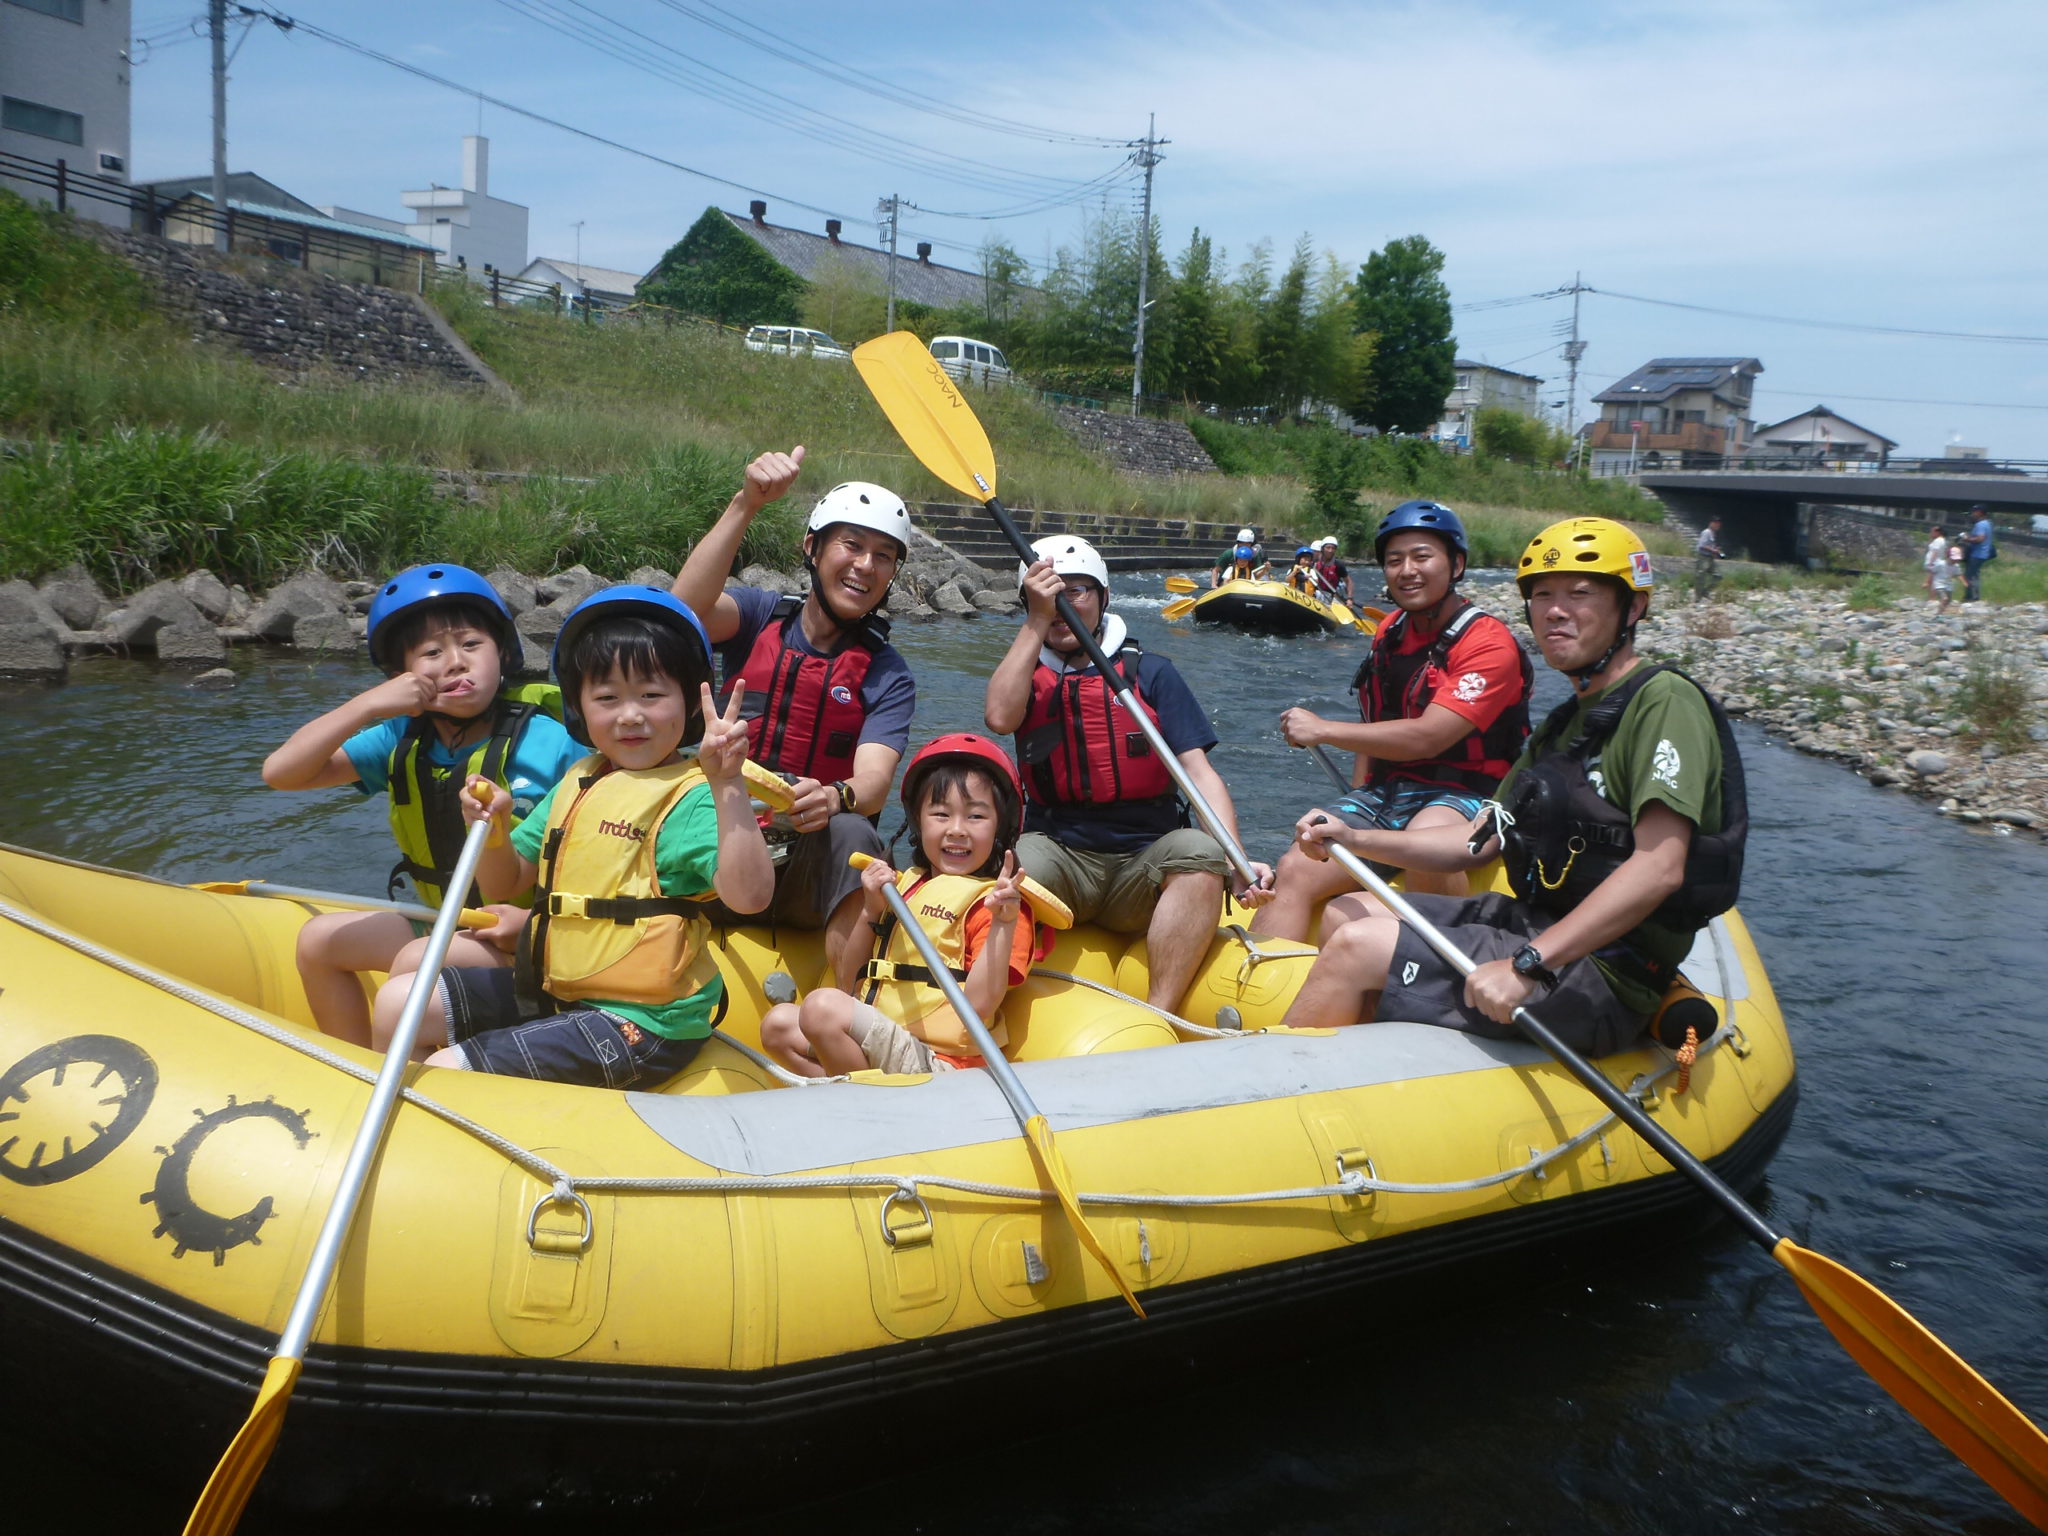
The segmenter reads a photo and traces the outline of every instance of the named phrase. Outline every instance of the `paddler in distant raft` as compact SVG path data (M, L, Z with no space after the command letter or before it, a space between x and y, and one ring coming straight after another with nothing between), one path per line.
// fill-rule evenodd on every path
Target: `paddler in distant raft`
M1338 541L1335 536L1325 535L1313 546L1316 552L1314 567L1318 581L1328 595L1348 604L1353 600L1352 589L1348 568L1340 557Z
M1641 661L1634 649L1635 628L1648 608L1653 580L1649 554L1634 533L1609 519L1576 518L1546 528L1525 548L1517 571L1528 621L1547 664L1570 677L1575 693L1540 726L1490 804L1465 828L1358 829L1317 811L1297 823L1298 848L1317 859L1337 840L1357 856L1422 871L1463 872L1501 852L1515 897L1416 895L1411 902L1478 966L1464 979L1380 903L1361 893L1331 902L1321 951L1283 1023L1304 1027L1402 1019L1509 1038L1515 1008L1529 1004L1572 1049L1595 1056L1625 1048L1642 1032L1672 984L1698 930L1736 902L1748 824L1741 760L1725 714L1714 698L1676 668Z
M1018 572L1026 619L988 684L984 716L991 733L1014 734L1026 805L1026 831L1016 850L1023 871L1067 906L1076 923L1095 922L1117 933L1146 935L1149 969L1147 1000L1155 1007L1174 1009L1214 936L1228 865L1222 846L1205 830L1192 826L1171 776L1055 609L1062 591L1151 719L1192 782L1235 838L1234 804L1207 756L1219 740L1200 705L1167 657L1143 651L1108 607L1108 566L1090 543L1066 534L1037 540L1035 561ZM1252 906L1270 896L1271 870L1254 863L1255 885L1239 893Z
M1237 531L1234 542L1211 572L1211 589L1229 580L1262 579L1271 574L1262 547L1256 540L1253 528L1245 527Z
M1457 593L1468 555L1468 537L1456 513L1437 502L1412 500L1390 511L1376 534L1375 552L1398 612L1380 628L1351 682L1361 714L1357 722L1329 720L1301 706L1281 715L1281 733L1292 747L1327 746L1355 754L1354 791L1323 808L1336 820L1353 827L1385 830L1462 829L1491 796L1527 738L1531 664L1509 628ZM1291 848L1281 859L1273 902L1258 912L1250 930L1254 936L1307 940L1318 903L1354 887L1338 865ZM1469 887L1463 870L1409 873L1408 889L1461 896Z
M836 971L841 951L862 927L861 876L848 861L857 852L880 858L885 850L876 825L907 742L917 689L909 665L888 640L888 622L878 614L910 545L910 517L903 499L879 485L849 481L826 492L811 510L802 547L810 588L800 597L726 583L753 517L790 491L806 453L800 445L788 453L765 452L748 465L741 490L690 552L673 585L673 594L700 616L718 653L726 689L737 676L748 682L741 710L748 729L750 759L790 779L796 800L786 820L796 836L777 847L776 891L763 919L773 926L824 931L828 964ZM713 922L734 923L746 916L712 908Z

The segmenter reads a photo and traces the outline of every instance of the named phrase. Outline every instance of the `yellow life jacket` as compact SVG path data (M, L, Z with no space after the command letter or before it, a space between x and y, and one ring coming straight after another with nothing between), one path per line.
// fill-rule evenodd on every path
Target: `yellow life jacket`
M892 916L886 920L862 975L870 982L863 998L932 1048L950 1055L979 1056L979 1046L939 989L914 942ZM897 887L956 981L965 982L966 918L996 884L992 878L939 874L913 869L898 874ZM1025 875L1021 880L1025 901L1019 920L1063 930L1072 926L1072 912L1053 894ZM984 1022L998 1048L1008 1044L1000 1009Z
M524 684L502 689L492 708L491 731L457 764L435 764L428 755L436 737L435 723L426 713L412 718L386 762L390 826L401 855L389 878L388 887L395 896L401 876L410 875L421 903L438 907L467 833L457 800L463 787L478 774L505 788L509 780L508 762L528 722L542 710L559 720L562 714L560 689L552 684ZM465 900L468 905L483 904L474 887Z
M595 753L571 769L556 792L542 837L535 906L521 958L538 990L561 1004L591 999L663 1007L694 995L718 975L707 947L711 927L701 910L713 893L673 898L662 894L655 865L661 826L684 797L707 780L694 758L643 770L616 770Z

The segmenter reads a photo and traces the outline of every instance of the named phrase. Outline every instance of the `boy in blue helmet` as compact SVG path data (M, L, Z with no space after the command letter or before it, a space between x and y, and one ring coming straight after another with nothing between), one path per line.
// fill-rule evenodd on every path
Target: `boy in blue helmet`
M1298 705L1282 713L1281 733L1293 747L1326 746L1355 753L1354 789L1325 808L1342 825L1380 830L1464 826L1492 793L1527 739L1531 665L1508 627L1455 593L1469 551L1465 530L1453 510L1434 501L1412 500L1392 509L1376 532L1375 551L1398 612L1383 624L1351 684L1360 702L1358 722L1328 720ZM1350 887L1341 870L1296 848L1282 856L1273 901L1258 912L1250 930L1256 935L1306 940L1318 904ZM1410 889L1463 895L1467 876L1461 871L1410 874Z
M275 790L310 790L354 783L363 794L388 794L392 830L401 854L390 884L409 874L422 902L437 906L464 837L457 797L466 779L479 773L506 787L516 805L530 810L582 754L533 689L505 686L505 658L517 652L511 614L486 579L459 565L413 566L381 587L369 611L368 647L386 679L295 731L263 764L263 780ZM403 958L421 932L405 917L388 913L331 913L312 918L300 931L296 958L314 1018L324 1032L360 1045L370 1042L370 1008L359 973L410 969ZM507 965L518 914L507 914L501 929L457 935L450 964ZM474 892L448 894L474 905Z
M444 968L421 1024L421 1047L445 1046L428 1057L430 1064L614 1089L660 1083L689 1064L722 1011L723 985L711 952L708 902L748 915L768 906L775 875L746 782L747 733L737 696L722 716L711 698L711 646L696 615L669 593L646 586L614 586L592 595L565 618L552 659L570 730L593 749L532 812L483 851L477 882L494 899L534 893L515 968ZM494 784L486 802L474 782L460 796L466 820L510 821L514 798ZM373 1030L379 1044L389 1040L413 978L388 982L378 996Z

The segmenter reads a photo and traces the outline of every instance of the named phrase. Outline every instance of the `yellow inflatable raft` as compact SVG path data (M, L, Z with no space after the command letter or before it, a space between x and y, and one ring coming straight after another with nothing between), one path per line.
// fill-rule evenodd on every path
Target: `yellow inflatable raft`
M717 1446L784 1444L789 1424L836 1423L896 1396L1001 1381L1189 1327L1517 1252L1697 1203L1696 1194L1534 1047L1395 1022L1322 1033L1273 1032L1313 953L1223 927L1176 1024L1143 1007L1145 947L1085 929L1069 934L1007 1012L1021 1077L1047 1117L1097 1230L1151 1315L1141 1323L1077 1246L986 1073L787 1084L757 1051L763 981L778 968L809 984L820 969L816 941L738 929L718 943L733 1002L720 1036L661 1093L607 1092L421 1068L397 1117L312 1347L262 1500L296 1504L544 1495L580 1478L616 1497L679 1476ZM154 1457L167 1484L195 1490L251 1403L365 1102L376 1059L312 1031L292 954L308 905L202 891L0 851L0 1299L12 1402L69 1401L98 1427L124 1412L153 1426L123 1457ZM1740 1187L1754 1183L1790 1119L1794 1058L1768 982L1739 917L1704 931L1687 970L1724 1016L1681 1093L1670 1053L1650 1043L1601 1063L1685 1145Z
M1232 579L1196 597L1186 614L1198 622L1224 623L1247 629L1283 633L1341 632L1355 627L1319 598L1299 591L1283 580Z

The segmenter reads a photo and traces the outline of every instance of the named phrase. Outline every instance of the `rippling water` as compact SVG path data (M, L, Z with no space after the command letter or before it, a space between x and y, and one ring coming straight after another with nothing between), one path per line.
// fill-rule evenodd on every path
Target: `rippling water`
M1258 1359L1207 1372L1198 1359L1166 1381L1113 1374L1059 1417L939 1426L931 1464L842 1498L764 1517L761 1528L881 1531L1271 1531L2010 1532L2024 1525L1842 1355L1779 1268L1723 1226L1684 1242L1604 1249L1557 1275L1511 1269L1455 1309L1368 1308L1262 1337ZM2042 1127L2048 1096L2048 858L2040 844L1969 830L1742 729L1754 822L1743 905L1794 1033L1803 1084L1799 1113L1762 1198L1775 1224L1881 1285L2035 1417L2048 1421L2048 1138ZM262 789L257 765L288 730L374 680L366 665L242 654L239 686L213 694L142 662L88 661L64 690L0 692L0 838L183 880L253 876L379 894L387 858L381 806L344 792L290 797ZM1118 604L1141 641L1176 658L1224 738L1213 760L1236 794L1248 843L1270 857L1322 782L1312 763L1278 742L1277 711L1295 701L1338 712L1362 643L1351 639L1267 639L1162 624L1156 583L1118 577ZM982 683L1015 631L985 621L903 629L897 638L920 678L919 734L979 725ZM870 1477L850 1439L846 1482ZM1546 674L1539 705L1563 694Z

